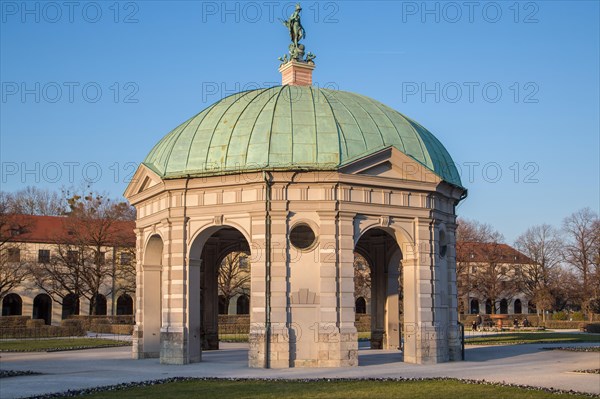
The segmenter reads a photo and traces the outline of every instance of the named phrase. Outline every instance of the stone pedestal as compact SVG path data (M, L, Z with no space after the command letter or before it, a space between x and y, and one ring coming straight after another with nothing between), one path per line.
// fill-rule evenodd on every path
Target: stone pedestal
M180 331L166 331L162 330L160 338L161 342L160 355L160 364L175 364L177 365L186 364L199 361L201 359L193 359L189 358L188 353L187 331L184 330Z
M319 330L318 337L319 341L318 346L319 346L318 359L316 363L316 367L351 367L358 366L358 334L355 329L344 332L337 330L332 332L331 329L324 328Z
M282 75L282 85L312 86L312 73L315 67L313 63L300 62L293 60L282 65L279 69Z

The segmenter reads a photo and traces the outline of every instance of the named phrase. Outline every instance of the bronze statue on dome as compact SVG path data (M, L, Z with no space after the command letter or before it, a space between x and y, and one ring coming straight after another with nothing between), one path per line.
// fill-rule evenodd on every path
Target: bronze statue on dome
M288 20L280 20L289 30L290 38L292 42L289 46L289 55L287 54L278 58L283 64L293 60L294 61L314 64L314 58L317 58L313 53L309 52L305 59L305 46L299 43L301 39L305 39L306 35L305 31L301 23L301 19L300 14L302 9L299 3L297 3L294 11Z

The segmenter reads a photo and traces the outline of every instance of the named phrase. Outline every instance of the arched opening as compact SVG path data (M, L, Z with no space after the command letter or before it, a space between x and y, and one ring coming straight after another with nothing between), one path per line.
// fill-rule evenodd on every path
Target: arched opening
M5 296L2 301L2 316L18 316L22 315L22 300L20 296L16 294L12 293Z
M152 235L148 241L144 253L142 268L142 287L137 287L142 296L142 309L141 320L138 320L138 333L141 337L138 336L138 357L146 358L151 357L159 357L160 353L162 317L162 275L163 253L163 242L161 237L157 235ZM139 330L141 324L142 331Z
M34 298L33 305L33 310L32 319L43 319L46 325L51 325L52 305L52 301L49 295L45 294L39 294Z
M228 303L226 297L223 295L219 295L218 298L218 314L223 315L227 315L228 313Z
M105 296L101 294L96 294L90 302L90 307L89 314L92 315L107 315L107 301Z
M118 297L117 301L116 314L119 315L133 315L133 300L131 296L127 294L123 294Z
M492 311L492 301L489 299L487 299L485 303L486 314L489 314L496 313Z
M366 314L366 301L364 297L358 297L355 302L355 310L357 314Z
M514 302L514 314L521 314L522 312L522 303L520 299L516 299Z
M401 266L402 254L396 239L389 233L383 229L375 228L369 230L362 235L355 246L355 251L363 259L358 261L359 257L355 256L355 297L361 296L365 298L367 296L356 294L362 289L366 289L370 303L371 329L371 337L370 341L372 349L401 349L401 326L403 314L403 307L402 270ZM356 270L365 261L369 269L368 278L359 277L362 273L357 274ZM363 283L357 285L357 279L362 279Z
M473 314L478 314L479 312L479 301L476 299L472 299L470 302L470 313Z
M241 315L245 315L249 314L250 302L249 297L246 295L242 295L238 297L236 305L236 314Z
M190 283L189 300L189 325L190 331L199 331L198 335L190 333L189 344L190 362L199 361L202 350L210 350L219 349L219 336L218 315L227 313L232 298L250 294L250 267L248 263L248 256L250 252L250 247L244 235L236 228L225 226L215 226L205 230L196 237L191 246L189 260L190 269L189 274ZM243 310L249 313L249 301Z
M508 302L506 298L503 298L500 302L500 314L508 314Z
M74 294L68 294L63 298L62 305L62 319L67 319L73 315L79 315L79 297Z

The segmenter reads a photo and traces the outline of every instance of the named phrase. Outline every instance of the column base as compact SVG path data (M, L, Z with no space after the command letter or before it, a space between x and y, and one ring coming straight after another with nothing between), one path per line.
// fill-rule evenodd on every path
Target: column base
M200 354L197 354L191 358L188 352L187 332L185 329L181 331L161 331L160 341L161 339L160 362L162 364L182 365L200 361Z
M206 332L202 334L201 335L202 350L218 350L219 348L219 341L218 332Z
M385 331L383 330L372 330L371 335L370 343L371 347L371 349L383 349L384 347L384 339Z
M144 350L143 335L143 330L139 329L139 326L136 325L132 334L132 359L138 359L159 358L161 354L157 351L152 351L148 352Z
M248 366L252 368L290 368L290 352L289 333L287 328L274 328L270 335L270 339L268 351L269 353L269 362L266 361L266 354L267 350L266 343L266 331L264 328L256 329L252 329L249 334L249 355Z
M319 329L318 340L319 349L318 358L314 365L308 365L305 367L354 367L358 366L358 334L356 328L352 327L342 329L336 328L334 332L328 324ZM304 365L294 365L301 368Z
M459 330L459 326L446 326L418 325L414 328L408 327L405 331L404 337L405 343L404 362L418 364L434 364L457 360L461 360L461 347Z

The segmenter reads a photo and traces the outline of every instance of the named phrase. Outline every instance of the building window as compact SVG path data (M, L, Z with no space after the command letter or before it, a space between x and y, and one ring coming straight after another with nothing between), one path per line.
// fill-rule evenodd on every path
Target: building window
M105 257L105 252L98 252L97 255L97 261L98 265L103 265L105 264L105 260L106 256Z
M520 299L516 299L514 302L514 313L517 314L521 314L522 312L522 303Z
M308 249L316 242L316 237L314 231L306 224L299 224L293 227L289 235L291 244L295 247L302 250Z
M78 251L70 250L68 251L67 252L67 262L72 263L77 263L79 258L79 254Z
M366 301L364 297L358 297L355 302L355 310L356 314L366 314Z
M249 297L246 295L242 295L237 299L236 306L236 314L240 315L249 314L249 310L250 304Z
M471 273L476 273L476 266L472 266L471 269Z
M479 301L476 299L472 299L470 303L470 313L473 314L479 314Z
M38 252L38 263L49 263L50 261L50 250L40 249Z
M20 249L18 248L8 248L7 252L8 258L8 262L20 262Z
M120 264L125 265L129 264L131 262L132 258L131 254L126 252L121 252L120 255Z

